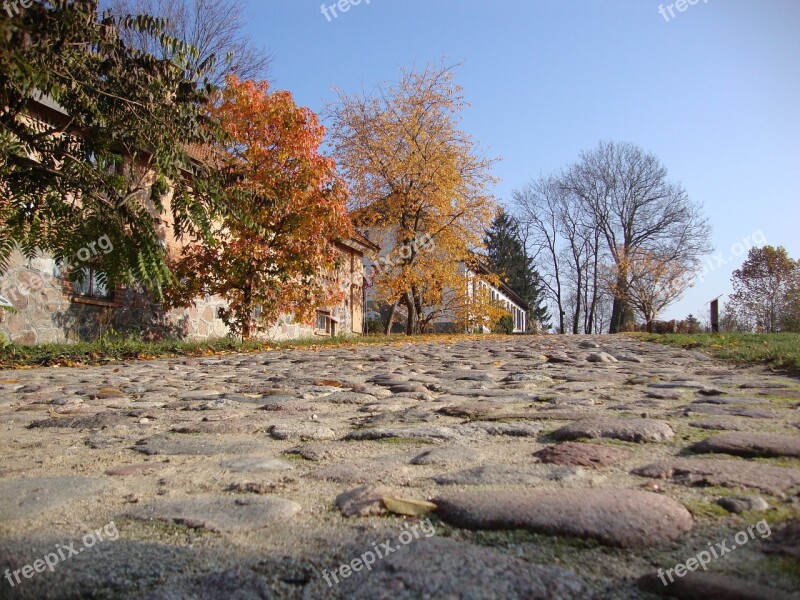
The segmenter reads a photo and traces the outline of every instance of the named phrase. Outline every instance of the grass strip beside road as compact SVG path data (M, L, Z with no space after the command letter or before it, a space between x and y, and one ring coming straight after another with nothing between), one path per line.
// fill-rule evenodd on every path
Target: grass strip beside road
M765 364L774 368L788 371L795 375L800 374L800 333L753 334L749 333L701 334L652 334L638 333L631 335L641 340L706 352L718 358L744 364Z
M222 338L205 341L168 340L151 342L120 336L102 338L96 341L70 344L19 345L13 344L0 349L0 369L13 369L56 366L68 367L102 365L120 361L186 357L205 357L243 353L254 353L295 349L316 350L327 347L436 342L441 343L454 343L482 336L432 334L409 337L402 335L369 335L354 337L317 337L280 342L264 341L242 341L231 338Z

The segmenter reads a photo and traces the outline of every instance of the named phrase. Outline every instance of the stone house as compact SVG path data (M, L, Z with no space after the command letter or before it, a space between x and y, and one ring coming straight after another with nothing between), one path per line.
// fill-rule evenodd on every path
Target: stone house
M0 333L18 344L35 344L78 341L94 339L111 329L121 333L136 333L147 339L177 338L182 339L207 339L226 336L230 332L218 315L225 302L218 297L197 298L193 306L186 309L168 310L151 300L141 288L126 286L108 290L91 266L91 256L114 251L110 240L105 235L85 249L86 255L78 257L86 277L82 284L71 284L63 266L47 255L28 260L16 251L12 256L9 269L0 280L0 304L12 305L14 312L0 312ZM379 251L379 247L358 232L350 239L334 241L339 255L338 272L329 274L331 282L348 286L339 305L318 307L315 322L308 324L294 322L292 315L284 315L271 327L259 332L260 337L282 340L319 335L338 335L359 334L364 331L364 258ZM183 243L173 236L168 196L164 203L167 209L164 214L153 213L155 225L165 247L170 254L178 254ZM63 122L67 115L58 105L44 98L33 104L30 117L49 123Z

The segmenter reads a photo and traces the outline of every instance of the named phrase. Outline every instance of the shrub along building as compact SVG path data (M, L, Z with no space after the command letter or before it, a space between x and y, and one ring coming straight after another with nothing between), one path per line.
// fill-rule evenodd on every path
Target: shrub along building
M229 332L219 313L227 305L221 298L214 296L198 297L189 308L169 310L151 299L141 286L118 286L111 289L105 283L105 277L93 267L93 258L114 252L113 244L107 236L102 237L83 248L71 260L60 262L45 254L29 259L15 250L0 283L0 303L14 307L12 312L0 312L0 332L12 341L21 344L68 342L93 339L110 330L125 333L136 333L147 339L177 338L204 339L226 336ZM330 284L342 288L338 304L318 307L313 323L297 323L292 315L282 315L274 325L259 330L258 337L280 340L319 335L342 335L363 333L364 329L364 257L378 254L380 248L364 236L357 233L346 239L336 239L337 269L324 275ZM155 226L164 247L171 256L179 255L184 242L173 235L173 225L170 221L170 194L166 195L163 212L152 210ZM56 104L43 98L31 105L30 118L52 125L62 124L69 116ZM83 277L77 284L71 281L69 269L82 269Z

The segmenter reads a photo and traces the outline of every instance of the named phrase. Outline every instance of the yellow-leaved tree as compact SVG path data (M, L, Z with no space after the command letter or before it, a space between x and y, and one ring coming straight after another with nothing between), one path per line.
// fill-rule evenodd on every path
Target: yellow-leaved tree
M629 252L612 268L607 268L605 277L607 286L614 297L621 298L643 318L648 332L652 332L655 319L666 307L678 300L693 283L692 275L695 264L688 260L665 256L650 250L637 249ZM623 283L619 285L621 271L625 276Z
M383 247L390 250L389 266L382 264L373 282L379 298L392 307L386 330L390 331L397 306L404 306L407 314L406 333L425 332L436 319L492 324L504 313L496 303L470 302L469 271L479 279L491 280L493 276L480 274L476 268L479 255L484 251L483 238L498 210L490 190L496 181L490 172L496 160L482 155L472 137L457 127L461 111L467 106L460 87L454 82L452 66L429 66L420 72L404 70L399 83L378 85L372 94L348 95L340 91L338 104L329 107L333 117L332 136L335 146L334 156L350 185L350 208L356 226L366 228L382 239Z

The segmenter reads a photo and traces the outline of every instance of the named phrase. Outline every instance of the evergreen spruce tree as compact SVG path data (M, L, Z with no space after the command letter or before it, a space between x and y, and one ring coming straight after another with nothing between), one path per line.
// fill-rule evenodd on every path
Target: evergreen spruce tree
M513 216L501 210L486 235L485 242L488 252L488 261L490 268L502 278L507 285L528 303L531 308L527 314L528 324L537 322L545 329L550 328L550 315L545 305L545 292L532 258L529 257L519 235L519 224Z

